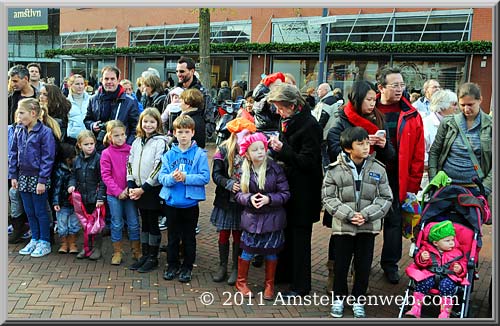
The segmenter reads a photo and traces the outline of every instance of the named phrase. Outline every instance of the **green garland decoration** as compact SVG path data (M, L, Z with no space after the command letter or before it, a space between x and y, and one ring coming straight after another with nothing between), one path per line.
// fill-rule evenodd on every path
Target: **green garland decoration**
M338 52L353 53L379 53L402 54L424 54L428 53L455 54L491 54L492 50L492 41L466 41L444 42L405 42L395 43L373 42L353 42L344 41L340 42L330 42L326 44L326 53ZM164 54L183 54L198 53L199 45L197 44L169 46L157 45L131 47L107 48L85 48L63 49L51 49L45 51L45 58L53 58L58 55L79 56L93 56L132 55L149 53ZM225 53L267 54L286 53L318 53L320 48L320 42L305 42L303 43L228 43L210 44L211 52L216 54Z

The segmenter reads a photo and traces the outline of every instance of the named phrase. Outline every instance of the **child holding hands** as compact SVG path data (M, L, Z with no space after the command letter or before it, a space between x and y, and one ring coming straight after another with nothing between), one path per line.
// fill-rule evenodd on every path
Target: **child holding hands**
M369 155L370 147L368 132L360 127L352 127L343 131L340 136L340 144L343 150L338 156L337 161L329 165L323 182L322 195L323 204L326 211L332 215L332 231L335 255L333 290L337 299L332 303L330 316L338 318L343 316L344 307L342 298L348 295L347 277L352 258L354 261L355 277L351 295L357 298L366 295L373 256L375 237L380 231L382 227L382 220L389 210L393 199L384 166L372 156ZM356 300L352 307L355 318L365 318L364 304Z
M198 147L192 139L195 132L195 122L189 115L181 115L175 119L173 124L174 134L178 141L162 158L162 165L159 175L158 180L162 186L160 197L165 200L165 209L168 217L167 221L168 229L167 260L168 265L163 278L171 281L179 275L179 282L186 283L191 281L193 265L196 257L196 235L195 230L199 216L199 207L198 202L206 199L205 186L211 180L206 151ZM184 246L184 259L181 266L179 258L179 247L181 239Z
M142 221L142 228L140 238L141 242L132 242L135 251L140 251L139 245L142 249L142 257L128 268L132 270L137 270L142 273L151 271L157 268L158 264L158 256L161 239L161 235L158 223L158 218L161 214L162 208L159 195L161 190L161 186L158 181L158 177L161 166L161 157L168 148L166 137L162 133L162 126L160 114L156 108L152 107L148 107L140 115L136 131L136 138L132 144L128 164L128 173L127 177L129 190L129 197L135 202L136 206L139 210Z
M235 194L237 202L244 207L240 225L242 232L240 245L243 250L238 263L238 275L236 283L236 289L245 296L253 296L247 282L250 263L256 254L265 255L265 285L263 297L266 300L272 300L274 296L274 284L277 262L277 254L282 250L285 241L284 234L284 229L286 225L286 213L284 205L290 198L289 186L283 169L275 162L267 157L268 141L263 133L245 135L239 145L239 155L244 157L240 184L241 190Z

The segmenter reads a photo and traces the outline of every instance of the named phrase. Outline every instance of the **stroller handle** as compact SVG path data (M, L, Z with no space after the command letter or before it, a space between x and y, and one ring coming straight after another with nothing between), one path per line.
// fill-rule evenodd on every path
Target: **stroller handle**
M472 180L478 187L481 195L485 196L485 191L483 183L478 179L480 178L474 177L473 176Z

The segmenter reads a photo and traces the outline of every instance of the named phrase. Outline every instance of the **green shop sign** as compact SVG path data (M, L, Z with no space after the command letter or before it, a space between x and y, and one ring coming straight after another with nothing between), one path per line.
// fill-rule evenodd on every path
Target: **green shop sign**
M16 31L39 30L48 30L48 8L8 8L8 31Z

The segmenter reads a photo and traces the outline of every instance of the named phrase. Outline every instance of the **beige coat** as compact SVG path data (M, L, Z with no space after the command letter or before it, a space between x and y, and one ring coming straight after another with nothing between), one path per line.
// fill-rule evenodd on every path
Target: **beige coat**
M375 159L373 155L367 158L359 176L352 161L349 160L346 154L342 152L338 157L337 161L329 165L324 180L322 190L322 200L324 208L333 216L332 223L332 234L337 235L343 234L352 235L359 233L379 233L382 228L382 219L388 212L392 205L393 195L389 185L384 165ZM367 221L362 226L356 226L350 222L355 212L360 212ZM355 180L361 180L360 192L356 193L355 187Z

